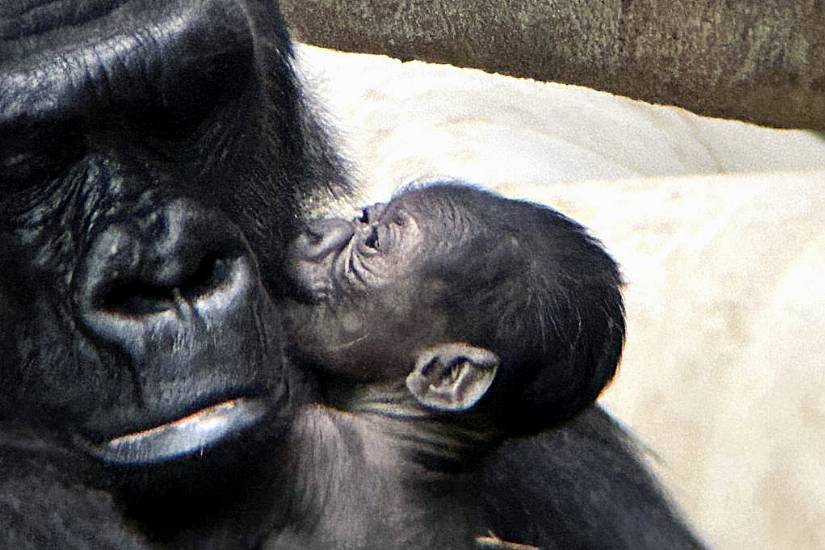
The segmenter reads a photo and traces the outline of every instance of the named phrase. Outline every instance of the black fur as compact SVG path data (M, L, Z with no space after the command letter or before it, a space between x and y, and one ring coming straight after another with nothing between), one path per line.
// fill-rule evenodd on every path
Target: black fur
M295 355L319 365L323 371L362 380L390 380L409 375L420 356L435 353L435 347L447 344L467 345L491 352L498 364L494 382L480 404L495 410L496 421L507 426L507 434L529 432L575 414L595 400L617 370L624 340L625 325L619 266L584 227L547 206L505 198L467 184L452 182L411 187L393 197L392 201L368 206L358 219L331 218L314 221L290 246L287 271L297 291L288 308L288 331Z
M529 431L574 414L593 402L616 372L624 342L625 329L624 308L620 290L622 281L618 266L585 228L551 208L525 201L509 200L470 186L455 184L431 185L411 192L426 199L428 208L440 202L428 215L451 215L462 218L456 230L463 238L448 234L439 237L455 248L428 271L449 283L440 307L449 314L448 325L454 338L490 348L501 357L502 367L489 400L502 413L512 414L516 423L507 433L520 428Z
M410 545L455 538L454 516L428 516L423 524L402 505L386 515L405 522L382 523L379 502L356 508L305 490L347 472L349 486L366 487L371 470L360 467L365 451L356 441L338 440L341 430L320 430L312 412L332 413L321 404L313 381L284 358L281 316L283 248L299 227L303 206L351 189L317 119L310 112L293 73L290 43L275 3L265 0L17 0L0 4L0 468L0 548L256 548L266 537L283 541L301 525L333 525L329 548L337 547L338 517L369 523L388 543L404 539ZM620 439L610 422L573 422L505 447L486 459L471 524L489 526L499 535L564 547L578 525L580 546L658 548L662 539L694 544L631 454L616 452ZM416 512L439 511L441 493L407 487L399 496ZM184 437L167 424L197 412L207 435ZM554 458L543 451L546 439L582 442ZM295 515L308 502L320 502L315 516ZM629 504L654 515L623 513ZM340 450L321 461L323 449ZM568 470L584 481L570 484ZM210 423L205 411L226 422ZM522 494L504 488L530 487Z
M333 540L343 548L459 548L502 547L503 541L545 548L694 548L700 545L679 521L622 432L592 403L616 370L624 338L624 315L618 266L582 226L545 206L505 198L456 182L418 187L396 194L390 203L367 206L359 219L328 218L313 222L289 249L289 273L299 291L288 307L288 333L296 354L323 371L328 400L346 413L326 412L302 416L295 446L311 445L303 454L339 457L337 467L307 461L312 499L292 513L317 520L293 528L287 537L273 541L273 548L326 548ZM335 435L344 432L347 444L363 449L353 452L334 448ZM487 380L489 365L497 366L491 384L471 390L475 380ZM324 435L315 446L309 433ZM472 391L474 400L463 400L464 391ZM352 509L352 501L366 513L362 516Z
M484 500L492 531L502 539L534 545L544 550L593 549L620 550L637 548L687 550L705 547L677 515L671 503L643 464L636 443L622 431L608 414L596 405L567 421L534 436L511 439L486 458L481 470L483 480L480 497Z

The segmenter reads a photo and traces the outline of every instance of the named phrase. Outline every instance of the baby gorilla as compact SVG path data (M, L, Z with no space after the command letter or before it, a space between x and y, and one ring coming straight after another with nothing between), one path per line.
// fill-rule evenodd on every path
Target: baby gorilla
M403 192L387 204L370 205L357 220L329 219L313 222L293 244L288 263L298 299L288 307L288 327L295 354L326 372L342 409L351 409L361 399L339 389L347 386L376 396L405 380L407 389L424 411L448 414L472 409L505 434L532 431L572 415L593 402L616 371L624 339L624 311L620 292L621 276L614 261L583 227L550 208L523 201L510 200L460 184L436 184ZM379 401L388 407L390 398Z
M523 471L505 468L492 477L484 474L510 436L541 430L591 404L616 371L625 333L618 266L581 226L547 207L502 198L467 186L442 184L407 191L386 204L371 205L358 220L330 219L314 222L292 244L287 263L296 296L287 306L287 325L293 356L322 370L321 387L330 406L310 406L300 412L287 445L302 460L285 470L299 472L295 529L281 531L265 550L344 548L365 550L439 548L469 550L532 547L498 539L495 530L532 541L532 527L511 531L497 500L486 498L488 485L503 480L509 490L522 484ZM547 460L542 445L522 451L521 460ZM544 498L537 508L543 515L554 508Z

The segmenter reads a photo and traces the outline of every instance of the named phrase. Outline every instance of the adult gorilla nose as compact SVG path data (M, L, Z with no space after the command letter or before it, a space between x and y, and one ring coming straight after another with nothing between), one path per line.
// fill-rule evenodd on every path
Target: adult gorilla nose
M231 226L219 213L202 209L184 200L178 200L144 217L110 225L95 235L82 259L76 278L75 298L82 324L96 336L112 342L129 345L159 331L186 332L186 326L197 323L218 324L230 316L247 301L255 283L254 265L245 243L233 233Z
M353 224L341 219L323 219L310 222L296 241L292 253L294 258L306 261L320 261L331 253L343 248L353 236L354 232Z
M93 445L88 450L105 462L133 464L163 461L202 450L258 423L269 410L279 411L276 401L284 398L280 351L282 340L279 311L262 283L254 255L238 227L219 209L206 207L190 198L167 200L155 197L147 202L149 208L112 206L107 213L90 222L72 277L71 313L80 333L83 349L91 352L89 363L118 382L119 406L105 404L82 425L79 438Z

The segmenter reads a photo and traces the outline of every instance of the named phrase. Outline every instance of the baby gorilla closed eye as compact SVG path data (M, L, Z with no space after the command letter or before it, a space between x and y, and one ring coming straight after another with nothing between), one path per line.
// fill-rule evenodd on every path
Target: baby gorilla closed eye
M314 222L291 246L288 268L301 297L288 307L288 326L296 355L330 374L339 388L349 379L360 387L406 380L407 389L422 407L440 412L469 410L495 412L495 424L508 429L531 430L574 414L593 401L615 373L624 339L624 316L620 273L614 261L583 227L550 208L523 201L510 200L465 185L439 184L407 191L386 204L370 206L355 220L330 219Z

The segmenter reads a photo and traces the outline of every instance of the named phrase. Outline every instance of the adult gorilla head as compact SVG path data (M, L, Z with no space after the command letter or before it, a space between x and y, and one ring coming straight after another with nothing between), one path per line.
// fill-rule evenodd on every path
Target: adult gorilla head
M284 410L285 386L278 300L282 245L293 233L302 200L327 188L336 177L336 163L317 127L307 117L292 73L290 44L274 2L203 0L24 0L0 4L0 251L3 257L0 284L4 305L1 416L5 424L33 428L115 464L151 464L198 452Z

